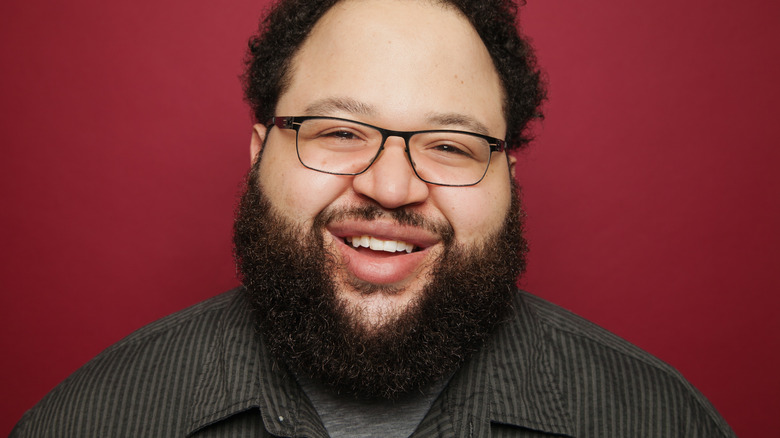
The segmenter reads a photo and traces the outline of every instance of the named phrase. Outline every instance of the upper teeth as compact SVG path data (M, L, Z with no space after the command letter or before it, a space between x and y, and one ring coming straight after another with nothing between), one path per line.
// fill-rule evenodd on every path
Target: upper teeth
M366 247L374 250L378 250L390 252L396 252L405 251L410 254L414 248L414 245L402 241L388 240L382 240L370 236L365 235L361 236L346 237L347 242L351 243L353 247Z

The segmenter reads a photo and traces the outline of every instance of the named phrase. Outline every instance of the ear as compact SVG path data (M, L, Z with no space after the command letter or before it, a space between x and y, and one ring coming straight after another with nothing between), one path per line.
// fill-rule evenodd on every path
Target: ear
M515 156L508 153L507 154L507 158L509 169L510 175L514 180L515 176L515 168L517 160Z
M267 126L260 124L255 124L253 126L250 144L250 158L253 166L258 158L264 144L267 132Z

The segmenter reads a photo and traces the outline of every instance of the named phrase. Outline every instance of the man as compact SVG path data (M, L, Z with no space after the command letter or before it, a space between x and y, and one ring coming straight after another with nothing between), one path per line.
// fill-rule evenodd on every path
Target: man
M235 224L236 257L245 286L145 327L99 355L54 390L21 420L12 436L445 436L725 437L734 435L705 399L670 367L606 332L550 304L515 290L514 283L524 267L522 216L513 176L515 160L506 150L525 145L524 131L544 96L529 48L516 33L511 5L501 1L296 0L279 3L251 43L245 89L257 121L250 140L253 162Z

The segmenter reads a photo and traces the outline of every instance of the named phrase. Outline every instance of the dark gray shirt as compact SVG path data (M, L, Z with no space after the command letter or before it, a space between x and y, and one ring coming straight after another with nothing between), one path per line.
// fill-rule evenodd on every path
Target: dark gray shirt
M448 379L437 382L420 392L415 392L397 400L362 400L337 394L323 385L306 378L297 376L298 382L313 405L329 435L336 438L362 438L366 437L407 438L411 435L429 410L432 403L447 383Z
M313 406L290 374L270 357L258 336L240 288L172 315L143 328L105 350L55 388L20 420L10 437L261 437L265 436L320 437L328 436ZM711 438L735 436L708 401L671 367L599 327L523 291L517 295L517 313L511 321L501 325L490 341L458 370L417 427L414 437L444 436L471 437L501 436L528 437L564 436L577 437L662 437Z

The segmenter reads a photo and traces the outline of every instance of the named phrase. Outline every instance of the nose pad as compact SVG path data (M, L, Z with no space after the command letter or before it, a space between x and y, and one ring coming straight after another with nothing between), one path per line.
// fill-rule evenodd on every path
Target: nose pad
M388 137L373 164L363 173L354 177L353 182L353 187L356 193L372 199L385 208L391 209L423 202L428 196L428 185L417 177L412 166L411 160L404 139L396 137Z

